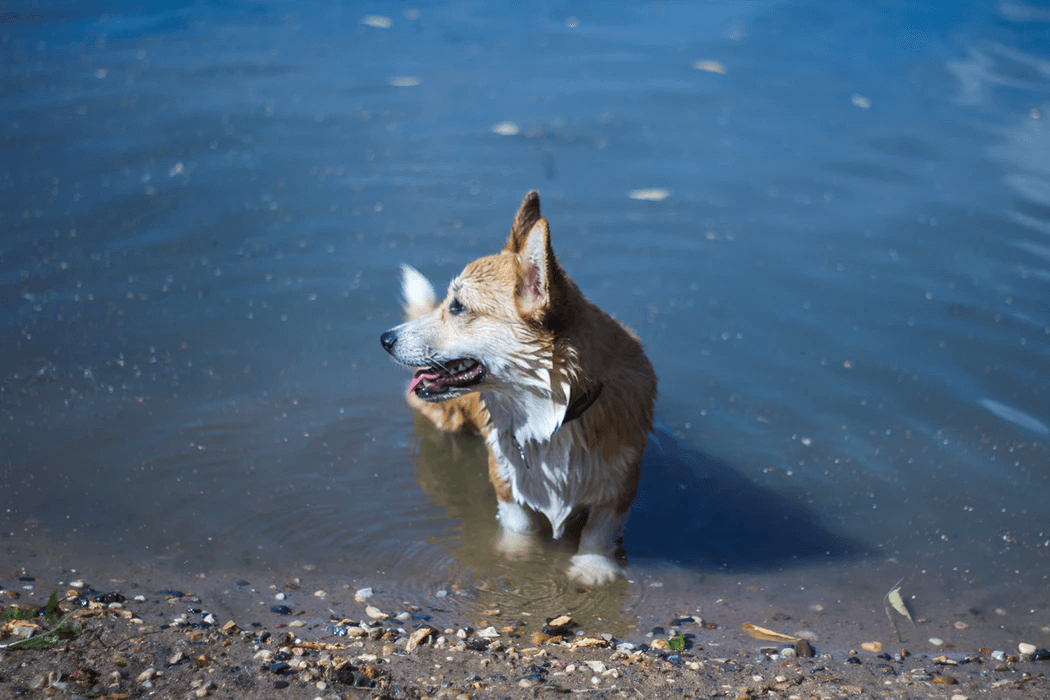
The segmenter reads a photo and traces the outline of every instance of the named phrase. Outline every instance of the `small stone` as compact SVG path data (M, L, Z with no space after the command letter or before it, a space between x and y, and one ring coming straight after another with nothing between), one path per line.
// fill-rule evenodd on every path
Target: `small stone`
M486 628L477 632L477 636L488 639L496 638L500 636L499 632L492 626Z
M573 621L571 617L563 615L553 619L548 624L552 627L563 627L571 624Z
M968 696L967 696L960 694L955 694L951 696L951 700L969 700Z
M882 651L882 644L879 642L866 642L861 644L861 648L866 651L873 653L878 653Z
M1005 652L1001 650L992 651L991 656L993 659L1001 661L1005 660L1006 656Z
M157 672L155 668L151 667L145 670L139 674L136 678L136 682L141 684L151 680L157 676Z
M658 638L653 640L650 644L650 648L662 651L670 649L670 645L667 641L663 639Z
M216 625L217 621L213 614L209 613L203 618L203 623L210 625Z
M1034 654L1037 648L1035 645L1028 643L1019 643L1018 649L1021 654L1030 655Z
M270 609L271 612L278 614L285 615L289 615L292 613L292 609L285 605L280 605L276 606L272 606Z
M275 596L276 599L282 601L287 599L287 594L283 592L278 592Z
M180 663L185 660L186 657L183 651L177 651L168 661L168 665L174 666Z
M542 632L537 631L532 634L532 643L538 646L546 643L550 640L551 636L546 634Z
M366 607L366 614L370 617L374 619L383 620L389 619L390 616L377 608L370 605Z
M931 682L935 685L955 685L959 683L954 677L946 675L936 675L931 678Z
M327 592L323 590L316 590L313 595L318 598L323 599L327 597Z
M941 639L936 637L932 637L928 640L931 645L936 646L942 646L945 642Z
M373 589L369 587L358 589L355 593L355 601L359 602L363 602L372 597L374 593Z
M230 620L222 626L222 631L227 634L231 635L235 635L240 633L240 629L234 621Z
M787 658L791 658L797 656L796 650L791 647L785 647L779 651L780 656Z
M84 580L80 579L73 581L69 584L71 587L79 590L85 588L86 584Z
M805 658L811 658L815 656L815 650L807 639L800 639L795 645L795 650L798 657Z

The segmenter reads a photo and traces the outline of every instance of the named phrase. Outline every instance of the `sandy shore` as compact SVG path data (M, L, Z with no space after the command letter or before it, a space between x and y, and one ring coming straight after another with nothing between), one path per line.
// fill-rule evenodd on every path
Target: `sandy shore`
M813 656L789 641L771 642L753 638L735 625L694 617L668 618L670 623L627 641L597 626L585 629L563 611L486 610L478 619L452 621L439 605L425 607L399 603L367 589L338 591L346 601L336 614L326 592L302 591L300 579L260 590L247 581L237 581L224 597L253 598L254 609L190 590L128 579L98 581L39 576L29 569L3 572L0 595L5 608L40 609L57 590L66 626L78 629L37 650L10 646L27 633L23 622L6 622L0 652L0 697L190 698L515 698L578 695L593 697L719 697L744 698L1021 698L1050 697L1045 650L1025 655L1020 650L946 647L938 653L908 651L907 646L858 641L856 649L826 650L815 640ZM233 620L218 612L232 607L254 612ZM47 635L49 624L36 616L34 636Z

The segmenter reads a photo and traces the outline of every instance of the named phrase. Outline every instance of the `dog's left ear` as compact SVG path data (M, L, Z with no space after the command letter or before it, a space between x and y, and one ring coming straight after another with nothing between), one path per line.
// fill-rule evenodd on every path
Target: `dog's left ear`
M533 190L526 194L521 204L513 222L510 235L504 250L514 254L520 253L534 224L541 219L540 204L538 192Z
M516 292L517 300L520 311L526 316L537 316L550 306L553 283L553 277L557 274L556 263L550 243L550 236L547 220L541 217L531 227L521 241L521 247L517 253L518 278Z

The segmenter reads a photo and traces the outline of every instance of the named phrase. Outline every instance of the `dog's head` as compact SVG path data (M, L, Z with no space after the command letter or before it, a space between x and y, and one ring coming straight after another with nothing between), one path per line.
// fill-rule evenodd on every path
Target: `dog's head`
M426 401L443 401L480 388L512 396L525 391L563 405L568 402L568 379L554 363L556 334L569 318L563 302L572 286L553 253L547 220L540 215L539 195L534 190L525 197L515 218L507 244L500 253L474 260L450 283L445 300L435 305L432 289L414 270L405 271L406 310L417 309L418 316L382 334L382 345L399 363L418 368L408 389Z

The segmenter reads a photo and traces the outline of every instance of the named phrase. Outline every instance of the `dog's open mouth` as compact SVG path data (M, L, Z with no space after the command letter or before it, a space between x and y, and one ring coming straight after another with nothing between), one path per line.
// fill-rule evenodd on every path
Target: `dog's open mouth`
M425 400L439 400L460 393L454 390L467 388L478 384L484 380L486 373L484 365L470 358L451 361L441 366L426 367L418 370L414 375L408 390Z

